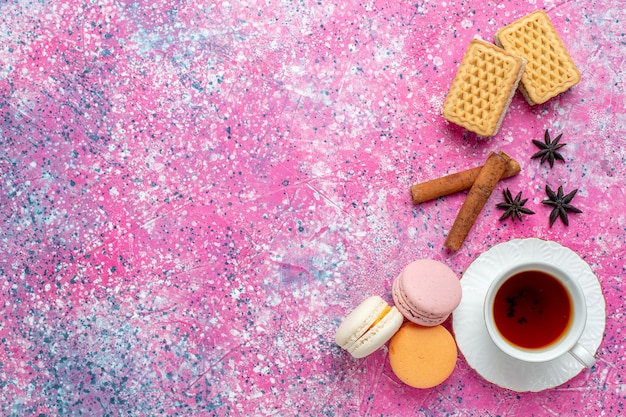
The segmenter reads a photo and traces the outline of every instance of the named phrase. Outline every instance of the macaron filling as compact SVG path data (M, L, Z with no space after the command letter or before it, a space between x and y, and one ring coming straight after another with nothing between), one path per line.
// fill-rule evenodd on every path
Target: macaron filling
M387 305L365 332L366 333L374 327L388 314L391 309L391 306Z
M335 338L336 343L347 351L355 358L360 358L368 355L379 348L387 342L399 328L402 325L404 317L396 307L390 305L378 296L373 296L366 299L347 316L336 331Z

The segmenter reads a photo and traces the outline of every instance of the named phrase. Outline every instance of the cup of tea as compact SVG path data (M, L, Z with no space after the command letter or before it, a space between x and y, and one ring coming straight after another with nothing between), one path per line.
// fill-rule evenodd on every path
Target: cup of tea
M498 348L509 356L525 362L546 362L570 354L586 367L595 365L595 357L578 342L585 328L587 317L587 309L583 290L575 279L554 265L544 262L528 262L516 265L499 274L490 285L485 298L484 311L484 318L489 336Z

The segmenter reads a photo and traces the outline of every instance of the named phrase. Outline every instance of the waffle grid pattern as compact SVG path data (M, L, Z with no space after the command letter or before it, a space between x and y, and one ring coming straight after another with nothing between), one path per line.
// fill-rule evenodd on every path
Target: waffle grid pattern
M521 60L515 58L494 46L483 41L474 40L470 44L461 63L444 104L444 116L450 121L460 125L482 136L490 136L496 133L503 112L508 106L512 90L516 89Z
M542 12L535 12L502 29L497 36L498 41L504 49L527 60L527 65L521 81L528 99L534 104L540 104L565 91L579 81L580 75L566 49L546 14Z

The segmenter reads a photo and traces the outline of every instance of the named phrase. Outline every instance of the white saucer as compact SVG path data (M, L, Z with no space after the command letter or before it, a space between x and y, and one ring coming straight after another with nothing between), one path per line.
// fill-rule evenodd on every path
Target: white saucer
M484 300L488 287L497 274L507 267L530 260L549 261L577 278L584 292L588 310L586 327L580 340L582 345L595 354L601 343L605 326L605 302L599 281L587 263L571 250L555 242L532 238L516 239L494 246L475 259L463 274L461 280L463 294L460 305L454 310L452 323L457 344L468 364L487 380L501 387L520 392L531 391L540 391L561 385L581 372L583 366L569 354L545 363L526 363L505 355L491 340L487 332L483 317Z

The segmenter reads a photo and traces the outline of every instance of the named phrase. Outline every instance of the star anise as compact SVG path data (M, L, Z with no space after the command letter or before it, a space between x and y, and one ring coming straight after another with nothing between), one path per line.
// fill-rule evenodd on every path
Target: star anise
M527 214L531 215L536 213L535 212L525 207L524 206L528 199L521 200L522 192L518 193L514 199L509 189L507 188L503 193L505 201L497 204L496 207L506 210L504 214L499 218L500 222L510 217L514 222L516 218L521 221L522 219L522 214Z
M552 169L553 166L556 159L565 162L564 158L558 150L567 144L559 142L562 136L562 133L557 136L554 140L551 140L548 130L546 130L544 136L544 142L537 140L533 139L532 141L535 145L541 149L541 150L532 155L531 159L541 158L540 165L547 161Z
M558 216L567 227L569 225L568 216L568 212L579 213L583 211L571 205L570 203L579 190L577 188L566 195L564 195L563 187L560 185L556 193L546 184L546 192L548 199L542 201L542 203L552 206L553 208L550 214L549 222L551 228Z

